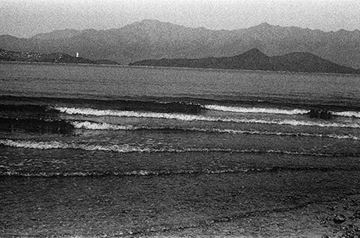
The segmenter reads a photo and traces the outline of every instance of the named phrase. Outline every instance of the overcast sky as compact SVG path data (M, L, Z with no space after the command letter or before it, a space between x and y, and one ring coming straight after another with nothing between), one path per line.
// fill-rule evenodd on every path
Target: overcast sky
M360 29L360 0L0 0L0 34L9 34L22 37L28 37L41 32L48 32L53 30L66 28L83 29L91 28L100 29L118 28L130 23L147 19L156 19L192 27L204 27L212 29L234 29L245 28L265 22L275 25L288 26L297 26L314 29L319 29L327 31L343 29L349 30Z

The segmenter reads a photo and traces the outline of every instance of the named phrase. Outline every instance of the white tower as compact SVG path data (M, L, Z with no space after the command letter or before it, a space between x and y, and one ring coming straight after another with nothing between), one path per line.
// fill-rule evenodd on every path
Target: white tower
M76 57L79 57L79 53L77 51L76 53Z

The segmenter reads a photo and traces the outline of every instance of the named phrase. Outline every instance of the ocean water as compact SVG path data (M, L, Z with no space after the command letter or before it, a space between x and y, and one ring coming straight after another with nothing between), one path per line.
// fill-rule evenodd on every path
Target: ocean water
M214 223L231 221L262 212L296 208L308 203L333 199L360 191L360 76L346 75L224 70L77 65L21 64L0 64L0 203L0 231L3 235L82 236L172 235L188 228L207 227ZM322 109L331 112L331 119L310 118L309 112L313 109Z

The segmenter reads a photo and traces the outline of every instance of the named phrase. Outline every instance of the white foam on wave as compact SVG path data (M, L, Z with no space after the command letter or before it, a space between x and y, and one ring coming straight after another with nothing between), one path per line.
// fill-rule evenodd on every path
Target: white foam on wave
M22 148L37 149L64 149L69 148L68 144L67 144L60 142L55 141L47 142L40 142L26 141L16 140L18 141L7 139L5 140L0 140L0 145L4 145L5 146Z
M72 124L75 128L80 129L99 130L133 130L137 128L130 125L126 126L109 124L107 123L96 123L87 121L81 122L80 122L74 121L76 122L72 122Z
M19 148L38 149L44 150L51 149L78 149L90 151L109 151L126 153L129 152L149 152L151 149L131 146L127 145L128 144L122 145L105 145L107 146L99 145L93 145L81 144L69 143L71 144L55 141L49 141L45 142L18 140L14 140L7 139L3 140L0 140L0 145Z
M267 172L272 170L272 167L259 168L247 167L231 169L230 168L226 169L212 170L214 169L192 170L162 170L156 171L150 170L146 170L120 171L104 171L106 172L98 171L85 171L63 172L34 172L12 171L1 171L0 176L11 176L34 177L77 177L110 176L162 176L175 175L179 175L204 174L218 174L237 173L260 172Z
M360 118L360 112L350 111L345 111L341 112L332 112L333 115L344 117L351 117Z
M222 122L243 123L266 124L282 125L299 126L306 126L329 127L356 128L360 128L360 124L354 123L345 124L341 123L328 123L313 121L286 120L275 120L253 119L230 118L214 117L209 117L198 115L192 115L172 113L166 113L144 112L127 111L107 110L101 110L89 108L77 108L57 107L56 109L63 113L84 115L103 116L129 117L146 118L172 119L176 120L189 121L199 121Z
M359 137L352 135L347 135L327 134L321 134L305 133L301 133L281 132L261 131L251 131L243 130L223 129L212 129L211 131L217 132L220 133L241 134L260 135L279 136L300 137L319 137L324 138L343 139L360 140L360 137Z
M44 150L57 149L73 149L91 151L102 151L122 153L135 153L133 152L142 153L179 153L198 152L202 153L211 152L230 153L234 153L267 154L297 155L308 156L320 156L322 157L335 156L331 154L327 154L310 152L286 151L278 150L274 150L244 149L240 150L228 148L182 148L184 149L166 148L157 149L149 148L142 148L138 147L130 146L126 144L122 145L98 145L76 144L75 143L69 144L64 143L55 141L45 142L41 142L18 140L14 140L6 139L4 140L0 140L0 145L19 148L36 149ZM354 156L351 153L350 156Z
M354 123L345 124L341 123L334 123L336 122L330 123L325 123L313 121L307 121L289 120L282 120L280 121L266 121L260 122L258 123L269 124L290 125L293 126L308 126L327 127L332 127L351 128L360 128L360 124Z
M216 121L220 119L206 117L202 116L182 114L148 112L125 111L111 110L101 110L89 108L73 108L61 107L57 107L56 109L63 113L72 114L86 115L101 116L106 116L127 117L150 118L174 119L187 121L204 120Z
M360 140L360 137L352 135L323 134L302 133L282 132L263 131L249 130L224 129L213 129L197 128L193 127L189 128L164 127L137 127L130 125L122 126L124 125L116 125L105 123L99 123L86 121L81 122L74 121L76 122L72 122L75 128L81 129L94 130L155 130L181 130L185 132L191 132L214 133L238 134L259 135L278 136L301 137L317 137L339 139L343 139Z
M287 109L269 108L247 107L234 107L230 106L214 105L205 105L205 108L211 110L230 112L241 113L253 113L274 114L293 115L297 115L306 114L310 112L310 110L298 109ZM337 112L331 111L331 114L342 117L351 117L360 118L360 112L352 111L347 111Z
M205 108L210 110L223 111L227 112L246 113L256 113L275 114L295 115L300 114L305 114L309 112L309 110L295 109L290 110L273 108L262 108L250 107L252 108L246 107L233 107L229 106L213 105L206 105Z

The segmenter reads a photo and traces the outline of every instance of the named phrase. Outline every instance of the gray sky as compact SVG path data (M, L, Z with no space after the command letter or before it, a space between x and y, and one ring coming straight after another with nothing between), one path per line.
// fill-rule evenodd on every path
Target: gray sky
M275 25L288 26L297 26L314 29L319 29L327 31L343 29L349 30L360 29L360 0L0 0L0 34L9 34L22 37L28 37L38 33L67 28L82 29L92 28L99 29L118 28L130 23L147 19L156 19L192 27L204 27L212 29L236 29L249 27L265 22Z

